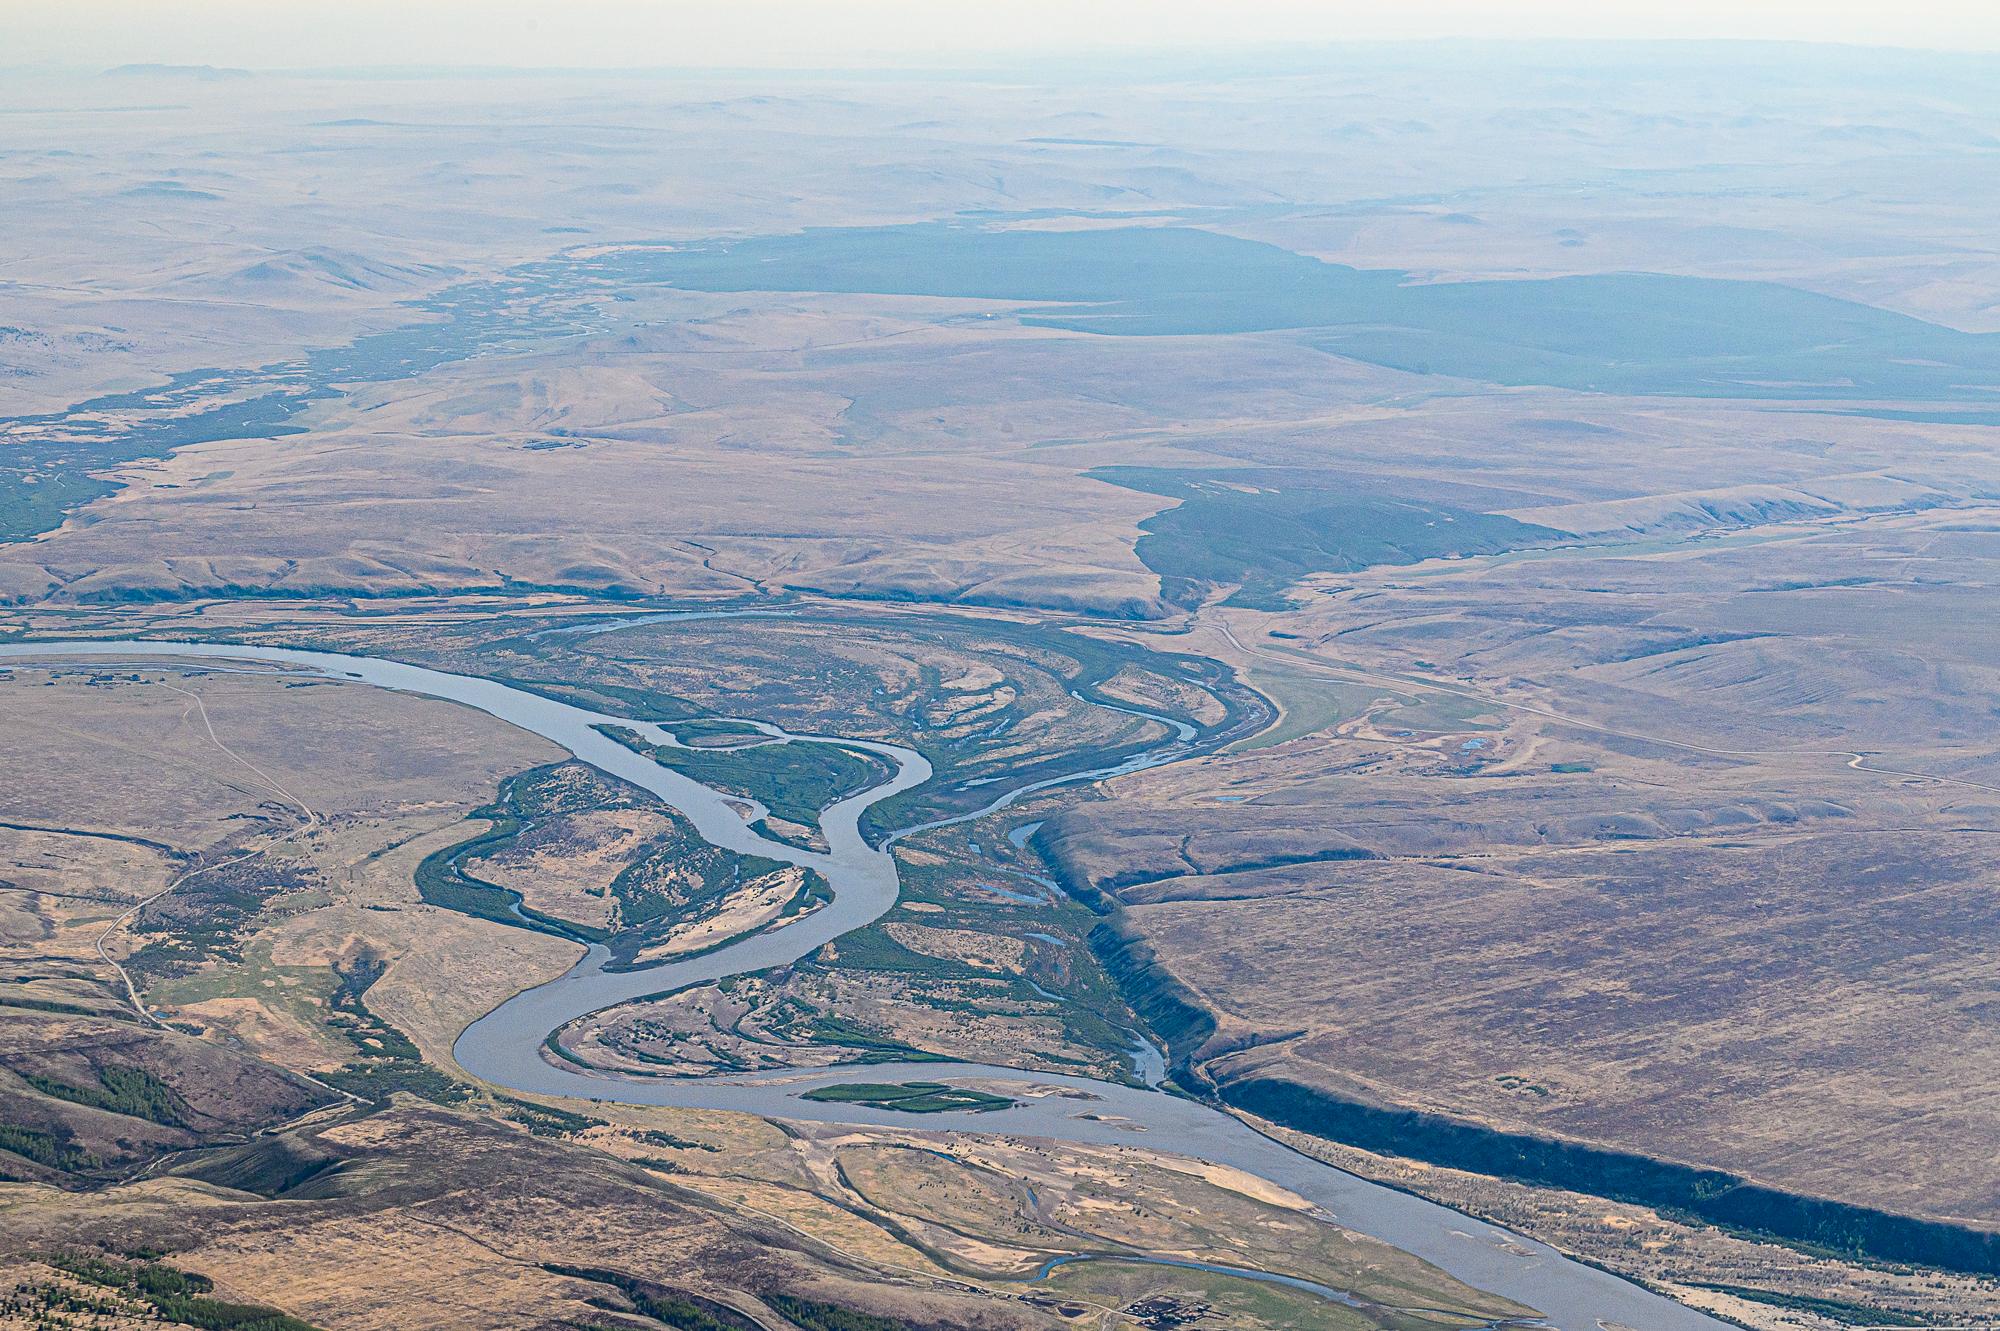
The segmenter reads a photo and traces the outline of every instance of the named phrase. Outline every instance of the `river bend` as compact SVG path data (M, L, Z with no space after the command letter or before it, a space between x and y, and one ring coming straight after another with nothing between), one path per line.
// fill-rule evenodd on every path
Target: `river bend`
M885 913L896 901L899 877L889 848L868 845L858 825L868 807L931 778L930 762L904 746L759 728L776 740L833 742L879 755L894 768L890 779L827 807L820 820L828 851L806 850L758 835L724 795L621 744L598 729L614 725L666 745L676 741L658 725L593 711L489 680L369 657L262 646L135 640L0 643L0 663L170 664L204 660L250 662L456 702L546 738L598 770L649 791L687 818L703 838L723 849L817 869L834 889L832 903L795 921L698 956L631 971L606 971L607 949L595 945L567 974L508 999L462 1032L453 1050L460 1067L477 1078L519 1091L606 1101L733 1110L798 1120L1010 1134L1097 1144L1142 1146L1236 1167L1274 1182L1317 1204L1341 1224L1422 1257L1467 1283L1541 1310L1562 1331L1725 1331L1725 1324L1598 1269L1567 1259L1546 1245L1314 1160L1257 1133L1230 1115L1171 1094L1073 1077L973 1064L908 1064L925 1079L976 1077L1010 1082L1016 1105L987 1113L927 1115L921 1126L892 1111L802 1099L802 1092L853 1077L841 1068L688 1079L644 1078L555 1065L542 1056L547 1035L570 1021L615 1004L697 983L786 964ZM1185 735L1160 749L1067 781L1126 772L1186 754ZM1006 806L1025 789L1006 792L972 817ZM896 1065L870 1065L871 1077L899 1071Z

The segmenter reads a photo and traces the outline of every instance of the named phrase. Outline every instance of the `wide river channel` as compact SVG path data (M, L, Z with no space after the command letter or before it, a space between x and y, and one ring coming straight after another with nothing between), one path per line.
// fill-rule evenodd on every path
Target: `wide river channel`
M596 1074L544 1058L544 1039L562 1025L607 1006L705 981L789 963L887 912L896 901L899 879L890 849L868 845L857 825L867 807L931 778L931 766L920 754L900 746L764 729L779 742L834 742L880 755L895 767L892 778L828 807L820 821L828 852L808 851L761 837L723 794L630 749L597 728L614 725L670 746L674 736L655 725L589 710L487 680L374 658L260 646L99 639L0 644L0 662L187 663L194 659L250 662L456 702L548 739L587 764L658 796L718 847L817 869L834 889L833 903L802 918L697 957L626 972L606 971L606 949L594 946L567 974L508 999L461 1033L453 1053L466 1073L513 1090L607 1101L733 1110L780 1118L911 1128L910 1116L855 1105L804 1100L803 1091L853 1078L852 1068L688 1079ZM871 1065L869 1079L904 1073L930 1080L970 1077L1013 1083L1015 1106L985 1113L925 1115L920 1127L1150 1148L1243 1169L1307 1198L1345 1226L1420 1256L1465 1282L1537 1309L1560 1331L1724 1331L1724 1324L1605 1272L1565 1258L1544 1244L1318 1162L1263 1136L1228 1114L1176 1095L1078 1078L974 1064ZM1102 770L1108 775L1174 756L1170 747L1151 760L1133 760Z

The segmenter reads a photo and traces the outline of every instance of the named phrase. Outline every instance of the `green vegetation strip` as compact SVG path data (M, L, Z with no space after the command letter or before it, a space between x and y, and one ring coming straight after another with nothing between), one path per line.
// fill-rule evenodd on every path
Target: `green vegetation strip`
M804 1099L823 1102L859 1104L874 1108L913 1113L932 1113L962 1111L987 1112L1010 1107L1016 1102L1008 1098L974 1090L952 1087L944 1083L919 1081L899 1084L875 1083L852 1083L822 1087L805 1093Z
M772 1293L761 1296L766 1303L804 1331L909 1331L905 1323L837 1305L785 1294Z
M757 1322L719 1303L610 1270L547 1263L543 1269L554 1274L611 1286L619 1291L638 1313L677 1331L761 1331ZM621 1311L615 1304L593 1298L590 1304L611 1311ZM615 1331L594 1323L586 1325L586 1331Z
M589 943L608 943L614 951L613 971L628 968L634 954L676 919L698 913L744 884L788 867L780 861L726 851L704 841L678 813L613 790L589 790L581 798L558 780L563 763L523 771L503 782L497 799L467 816L492 826L426 856L416 869L415 881L423 901L478 918ZM643 806L662 814L671 826L651 839L615 875L607 888L617 903L619 930L613 931L545 914L525 905L519 893L481 879L465 867L474 859L498 856L518 838L565 814ZM808 872L800 891L782 908L783 919L832 899L831 888L817 872ZM641 751L648 751L630 731L606 731ZM735 940L719 939L702 951L713 951Z
M816 826L821 811L838 800L881 782L891 773L887 763L876 756L826 742L763 743L732 747L684 749L650 745L629 729L599 725L599 731L665 766L712 786L763 802L773 818L805 826Z
M2000 1233L1891 1213L1831 1200L1782 1192L1719 1170L1697 1168L1620 1151L1501 1131L1414 1110L1386 1108L1347 1100L1319 1089L1276 1078L1252 1078L1220 1088L1225 1102L1283 1125L1353 1146L1442 1166L1654 1207L1666 1213L1846 1256L1912 1263L1987 1276L2000 1275Z
M508 779L496 803L476 810L468 817L491 821L494 825L487 831L426 856L418 865L414 879L421 899L427 903L515 927L523 927L587 943L603 941L606 932L539 913L523 905L520 894L484 881L464 871L463 864L470 858L494 851L521 832L524 822L518 805L524 784L545 773L547 769L535 769Z
M401 1031L374 1013L365 1005L365 994L386 969L384 961L371 954L357 958L345 969L335 968L340 981L330 996L326 1023L346 1036L359 1056L336 1070L318 1074L321 1081L380 1106L393 1094L400 1091L443 1105L464 1104L473 1094L466 1086L423 1060L420 1049Z
M9 1008L64 1015L97 1016L105 1015L101 1010L77 1004L48 1000L8 996L0 996L0 1008Z
M163 1323L221 1331L317 1331L312 1325L277 1310L254 1305L238 1304L208 1297L213 1284L206 1277L148 1261L128 1263L88 1255L64 1254L49 1259L50 1265L83 1282L105 1289Z
M1917 1327L1935 1324L1934 1319L1918 1314L1810 1295L1794 1295L1728 1284L1698 1283L1695 1287L1723 1293L1733 1297L1790 1311L1807 1313L1846 1326L1869 1327Z

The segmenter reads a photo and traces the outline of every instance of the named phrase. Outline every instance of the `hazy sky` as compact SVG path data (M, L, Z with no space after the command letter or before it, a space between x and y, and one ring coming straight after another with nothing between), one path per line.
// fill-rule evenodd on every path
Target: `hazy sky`
M1434 37L1751 38L2000 51L2000 0L703 0L152 0L0 0L0 65L103 66L129 62L206 63L268 68L424 64L621 67L900 65L967 62L1026 54Z

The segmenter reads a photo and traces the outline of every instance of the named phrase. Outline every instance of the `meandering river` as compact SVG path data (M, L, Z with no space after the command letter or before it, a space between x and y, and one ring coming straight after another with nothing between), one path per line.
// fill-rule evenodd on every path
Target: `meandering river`
M790 962L885 913L896 901L899 875L889 847L870 846L858 828L867 808L932 777L924 756L902 746L761 728L777 740L834 742L881 756L893 766L890 779L829 806L820 819L828 851L801 849L758 835L726 796L621 744L598 729L614 725L667 745L674 737L656 725L601 713L487 680L367 657L259 646L104 640L0 644L0 663L185 663L204 660L244 661L457 702L548 739L583 762L652 793L686 817L704 839L721 848L817 869L834 889L833 903L802 918L701 956L631 971L606 971L607 949L594 946L568 974L510 998L462 1032L453 1053L467 1073L514 1090L609 1101L738 1110L774 1117L907 1128L914 1126L1146 1147L1243 1169L1306 1197L1343 1225L1420 1256L1467 1283L1538 1309L1560 1331L1724 1331L1724 1324L1602 1271L1568 1260L1544 1244L1328 1166L1258 1134L1234 1117L1176 1095L1078 1078L972 1064L914 1064L906 1070L927 1079L973 1077L1006 1082L1015 1105L988 1113L928 1115L919 1125L892 1111L801 1098L808 1089L853 1078L849 1068L676 1080L593 1073L543 1057L547 1034L577 1018L623 1001ZM1134 770L1187 753L1184 735L1152 752L1069 780ZM980 813L1003 807L1029 788L1001 795ZM875 1064L871 1079L905 1071Z

